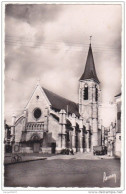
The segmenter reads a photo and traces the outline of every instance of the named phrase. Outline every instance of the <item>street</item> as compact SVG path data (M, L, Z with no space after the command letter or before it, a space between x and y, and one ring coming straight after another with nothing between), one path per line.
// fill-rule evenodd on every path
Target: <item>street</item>
M7 187L28 187L26 186L35 187L115 187L113 188L121 186L120 185L120 160L118 159L106 159L96 160L68 159L69 160L58 159L52 160L41 160L23 163L12 164L10 165L5 166L5 177L4 186ZM116 174L116 183L114 178L112 177L108 180L103 181L104 171L107 177L113 174Z

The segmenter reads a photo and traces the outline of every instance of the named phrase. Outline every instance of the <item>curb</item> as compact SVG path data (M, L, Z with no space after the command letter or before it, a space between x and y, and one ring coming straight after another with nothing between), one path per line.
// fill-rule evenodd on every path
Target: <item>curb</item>
M10 162L12 163L6 163L4 164L5 166L15 164L24 163L33 161L42 160L46 160L48 158L39 158L37 159L33 159L21 161L17 162L12 162L14 163Z

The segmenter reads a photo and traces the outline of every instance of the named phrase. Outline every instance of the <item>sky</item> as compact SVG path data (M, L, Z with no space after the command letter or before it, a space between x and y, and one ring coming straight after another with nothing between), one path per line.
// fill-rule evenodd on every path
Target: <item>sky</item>
M102 109L101 114L103 118L103 123L107 126L115 117L115 106L107 104L115 99L113 97L121 91L121 42L122 20L121 5L117 4L109 5L105 5L67 4L8 4L5 8L5 66L4 70L5 78L4 84L5 86L4 91L5 95L4 102L5 119L10 123L13 112L14 114L19 115L26 105L36 85L38 78L40 81L40 85L62 96L78 103L79 78L80 78L84 70L90 41L90 36L92 36L91 42L97 75L100 81L100 85L102 93L102 103L106 105Z

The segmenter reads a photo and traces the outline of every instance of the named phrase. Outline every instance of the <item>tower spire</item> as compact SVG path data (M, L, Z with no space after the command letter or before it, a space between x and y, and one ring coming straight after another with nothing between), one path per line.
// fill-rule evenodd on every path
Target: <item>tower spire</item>
M96 73L94 61L92 50L91 44L91 40L92 36L90 36L90 43L89 47L88 54L87 58L84 72L81 77L80 80L80 81L87 80L91 79L98 83L100 83Z
M91 46L91 42L92 36L90 36L90 44Z

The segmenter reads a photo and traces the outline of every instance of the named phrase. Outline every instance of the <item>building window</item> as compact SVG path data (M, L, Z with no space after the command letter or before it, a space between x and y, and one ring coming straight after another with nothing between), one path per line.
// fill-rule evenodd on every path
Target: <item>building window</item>
M88 86L89 85L85 84L84 89L84 100L88 100Z
M98 90L96 86L95 93L95 100L97 103L98 99Z
M15 145L14 147L14 151L17 152L21 151L20 150L19 145Z
M89 132L89 148L91 148L91 134Z
M42 114L41 109L37 108L36 108L33 113L34 117L37 119L39 119L40 118Z
M86 148L86 144L85 137L85 133L84 136L82 138L82 148Z
M117 115L117 120L121 120L121 112L118 112Z
M38 94L36 97L37 101L39 98Z

